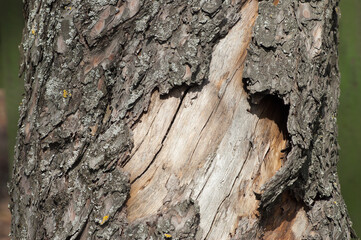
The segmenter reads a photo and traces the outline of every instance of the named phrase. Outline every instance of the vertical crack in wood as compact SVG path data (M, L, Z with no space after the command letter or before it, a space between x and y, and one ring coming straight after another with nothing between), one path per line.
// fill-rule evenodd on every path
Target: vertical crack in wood
M147 130L147 132L141 140L141 141L138 145L134 147L130 156L130 159L135 155L144 142L150 131L152 127L155 122L155 116L158 115L160 109L158 109L158 110L154 117L153 118L151 123ZM142 118L140 117L137 122L133 125L133 129L134 131L134 127L135 129L137 124L140 120ZM126 165L128 161L126 162L121 166L124 167ZM149 111L149 106L148 109Z
M12 209L21 215L13 220L13 234L19 238L72 238L77 234L81 238L93 233L95 238L110 238L123 230L131 236L138 230L144 230L140 238L161 237L159 233L174 229L187 232L188 238L205 239L226 239L235 232L234 237L266 227L262 238L291 237L298 239L311 232L317 236L328 231L330 239L348 238L350 229L350 220L339 215L347 214L339 189L336 170L337 154L335 115L338 90L336 0L322 1L273 0L255 1L190 1L190 5L180 1L110 1L76 1L71 12L67 3L54 1L42 2L29 0L26 5L28 22L25 28L23 41L26 94L21 108L20 127L12 193ZM173 98L158 100L168 104L151 113L142 114L148 107L151 94L158 88L161 95L168 95L173 87L199 85L200 92L187 91L179 102ZM129 194L128 176L117 166L117 162L130 172L133 191L128 201L129 220L140 219L126 229L124 204ZM282 108L276 110L279 98L290 107L290 113L280 117L288 127L280 126L275 116ZM258 103L260 110L252 113L242 83L242 76L254 103ZM172 112L167 120L166 115L142 125L137 119L145 119L151 115L165 115L163 107ZM134 130L134 138L144 137L143 141L134 141L136 145L128 162L124 161L132 146L130 129ZM279 218L271 222L256 223L270 212ZM243 65L247 47L254 31L244 74ZM109 212L110 219L104 227L96 222ZM102 122L107 105L112 109L108 121ZM87 219L88 223L74 221L76 215ZM161 132L158 140L152 139L154 130ZM322 231L310 227L308 220L315 226L322 224ZM254 192L260 195L262 209L257 209L259 204ZM260 14L257 25L253 28L258 9ZM159 145L146 149L155 140ZM192 220L191 229L187 229L187 220ZM292 148L285 148L287 139ZM283 212L278 212L280 204L284 207ZM166 129L155 124L165 123ZM301 231L292 226L302 226ZM39 207L42 213L35 214ZM144 127L144 132L136 132Z
M153 158L148 165L141 174L135 177L134 180L132 180L131 184L135 183L137 180L143 176L154 162L158 155L161 151L163 146L163 144L167 137L169 132L173 125L174 121L176 118L185 97L190 88L188 88L184 90L184 93L182 93L181 98L176 111L175 112L169 125L167 128L166 132L161 141L160 146L161 146L154 156Z
M256 117L246 112L248 105L241 81L246 49L256 14L257 1L248 1L244 6L242 23L237 23L227 40L222 41L215 51L212 59L209 82L202 87L202 91L192 96L189 90L182 103L182 109L177 109L177 116L167 134L167 138L162 141L161 151L157 150L155 159L152 152L152 164L148 165L147 171L142 173L142 177L133 182L131 196L128 202L128 216L131 221L138 218L160 215L170 206L174 203L189 198L196 199L200 207L200 226L207 226L199 232L197 239L211 238L227 239L239 216L232 214L226 222L219 222L227 227L220 231L220 224L211 222L221 214L216 214L218 208L225 214L225 201L236 192L239 180L237 180L240 173L244 174L242 165L250 165L249 149L242 149L246 147L251 148L248 137L237 128L241 128L248 132L247 126L250 122L252 129L256 127L253 121L257 121ZM217 206L207 206L213 202L209 195L217 184L226 184L224 189L217 188L212 197L216 197ZM217 165L228 162L237 169L227 177L227 171L232 171L232 167L225 165L222 173L217 170ZM133 155L132 161L138 162L147 161L142 159L140 149L136 149L137 156ZM144 114L144 127L149 125L147 118L154 114L150 109L150 113ZM142 123L134 130L141 132ZM234 150L240 157L232 156ZM130 165L126 168L133 174ZM149 133L148 126L145 132ZM239 136L234 132L240 132ZM223 230L229 232L223 234ZM220 69L223 64L224 68Z
M216 220L217 220L217 217L220 211L219 210L224 203L229 197L233 191L237 180L239 180L240 173L241 173L246 162L249 158L249 155L253 147L250 143L249 148L247 154L245 158L245 160L242 164L242 166L239 172L233 182L229 192L228 193L219 205L216 212L217 212L213 219L210 227L207 233L204 238L204 239L208 239L208 237ZM257 124L256 125L257 127Z

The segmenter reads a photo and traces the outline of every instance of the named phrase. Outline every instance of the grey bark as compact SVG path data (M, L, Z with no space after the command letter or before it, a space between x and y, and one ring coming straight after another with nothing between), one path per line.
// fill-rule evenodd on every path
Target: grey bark
M11 185L12 239L163 239L166 233L172 233L173 239L198 239L200 215L197 202L190 199L174 205L166 211L149 218L129 223L126 217L126 204L130 189L129 175L121 169L128 160L132 147L132 128L147 109L152 92L157 90L166 97L172 89L182 86L187 89L206 84L213 48L242 17L239 12L245 1L212 0L208 1L147 1L139 0L117 1L85 0L63 1L27 0L24 4L26 23L23 33L21 70L24 76L25 94L21 107L13 176ZM234 239L263 239L263 233L277 221L272 217L286 193L295 203L295 209L302 205L307 211L307 217L312 226L306 239L350 239L353 233L345 204L342 198L336 168L338 153L336 117L339 92L339 73L337 63L338 0L312 1L287 0L278 2L259 1L259 18L255 26L244 73L244 83L253 105L262 104L262 99L272 96L281 100L289 112L286 118L289 143L286 163L257 195L261 199L259 219L253 223L240 222ZM182 225L175 228L172 220L175 216L184 220Z

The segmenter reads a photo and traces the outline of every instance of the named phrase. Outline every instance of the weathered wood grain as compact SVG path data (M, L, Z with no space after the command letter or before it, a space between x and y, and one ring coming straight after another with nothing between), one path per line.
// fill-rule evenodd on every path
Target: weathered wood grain
M21 48L23 54L21 68L24 73L25 95L21 107L13 177L11 186L12 236L19 239L170 239L288 239L346 239L352 236L351 224L340 191L336 169L337 159L337 138L336 116L339 79L337 65L337 0L320 1L276 0L226 0L188 1L102 0L47 1L25 0L26 21Z
M213 53L210 68L209 81L203 86L186 91L182 89L174 90L176 93L165 99L158 98L158 92L154 93L147 113L142 116L140 122L134 128L134 140L135 146L131 157L125 168L131 175L132 184L130 198L127 202L129 220L133 221L156 214L169 206L189 198L195 199L200 209L200 227L202 231L199 239L227 239L235 234L239 219L251 221L257 219L258 201L255 194L260 192L260 188L282 165L282 151L285 147L286 137L286 122L287 114L281 104L275 104L273 99L265 99L263 104L256 106L252 110L243 87L242 76L244 61L254 22L257 16L257 3L251 0L242 9L242 19L216 47Z

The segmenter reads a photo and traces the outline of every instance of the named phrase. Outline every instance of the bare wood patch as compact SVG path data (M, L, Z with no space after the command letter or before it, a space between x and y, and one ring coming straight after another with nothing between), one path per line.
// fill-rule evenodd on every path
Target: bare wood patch
M25 95L20 112L18 139L11 192L12 226L12 236L21 239L85 238L159 239L163 238L202 239L322 238L327 232L331 239L350 239L351 225L340 192L336 170L337 156L337 141L336 114L339 79L337 64L337 0L311 2L239 0L225 1L138 1L80 1L73 3L27 0L24 8L27 22L22 43ZM290 106L287 122L291 140L288 145L283 102L266 94L276 96ZM269 222L264 220L271 207L276 219ZM307 214L303 209L293 198L307 205ZM245 61L247 45L251 49ZM283 195L286 190L294 196Z
M287 239L292 240L301 239L305 233L309 232L311 228L308 222L306 212L303 205L298 202L286 191L280 198L279 203L275 205L269 214L267 214L267 218L263 225L265 228L265 233L262 239L266 240L277 239Z
M259 202L256 195L261 192L261 188L281 167L284 161L287 136L286 124L288 111L281 100L271 97L265 97L256 105L249 106L248 95L243 87L242 77L243 67L254 21L257 16L257 1L250 1L242 9L242 19L216 47L213 53L208 84L187 90L179 89L165 99L160 98L157 91L153 93L149 110L134 127L134 148L129 161L124 167L131 175L131 188L130 197L127 203L128 220L132 222L165 211L175 204L190 198L196 201L200 209L200 228L199 239L229 239L235 235L241 221L252 223L259 221L260 213L258 212ZM249 224L249 228L256 227Z
M277 118L283 109L278 109L270 103L262 104L258 107L259 115L246 111L250 108L246 93L243 88L242 78L243 64L253 25L257 12L257 3L251 0L243 8L243 18L217 46L213 54L210 71L209 83L201 87L191 89L184 94L184 90L179 90L178 95L164 99L160 98L158 92L154 92L148 112L141 119L134 129L134 147L130 160L125 166L125 170L131 173L132 183L130 197L127 203L128 217L130 221L155 214L159 211L165 211L168 206L188 198L196 199L200 207L202 238L211 239L227 239L235 233L240 217L256 218L258 203L254 192L258 192L260 188L282 165L282 150L285 146L285 134Z

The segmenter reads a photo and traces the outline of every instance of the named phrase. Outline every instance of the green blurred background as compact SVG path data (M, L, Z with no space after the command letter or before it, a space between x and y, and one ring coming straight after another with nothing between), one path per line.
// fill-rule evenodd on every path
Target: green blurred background
M341 184L342 193L347 205L354 227L359 237L361 234L361 0L341 0L340 4L342 17L340 23L340 39L339 52L340 54L339 63L341 74L341 90L340 103L338 117L339 143L341 147L338 168Z
M341 73L341 90L340 105L338 117L339 130L340 160L338 167L342 188L342 192L352 218L354 228L359 235L361 235L361 131L361 0L342 0L340 5L342 14L340 25L340 44L339 48L340 56L339 62ZM18 46L20 42L23 25L22 8L22 0L1 0L0 12L0 87L6 90L6 107L8 122L8 134L9 158L13 159L13 151L17 127L18 111L18 106L21 101L23 89L23 82L18 77L19 55Z
M18 115L18 107L21 101L24 87L23 86L23 81L18 77L19 65L19 45L21 40L24 23L22 12L22 0L0 0L0 88L5 89L6 99L6 107L8 127L8 133L9 159L13 159L13 155L17 128Z

